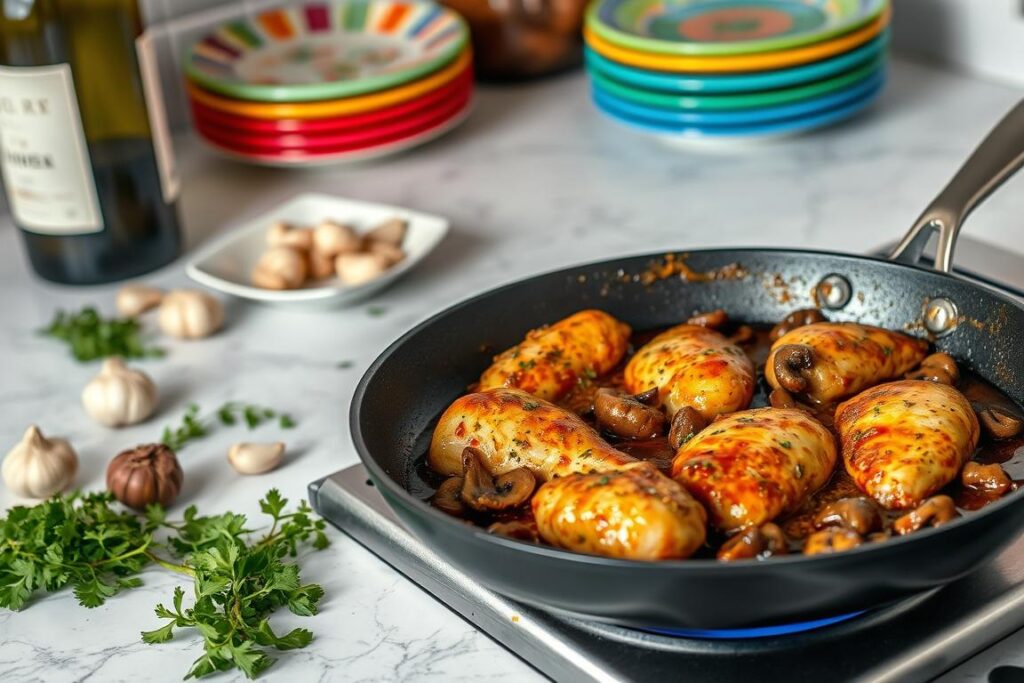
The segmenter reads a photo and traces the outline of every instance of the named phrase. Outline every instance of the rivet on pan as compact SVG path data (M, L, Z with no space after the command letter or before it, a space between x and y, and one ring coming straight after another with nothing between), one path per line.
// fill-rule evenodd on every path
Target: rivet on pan
M852 288L848 280L842 276L837 274L831 274L822 279L816 287L816 293L819 305L825 308L834 310L843 308L850 300L852 296Z
M955 303L944 297L938 297L928 301L924 309L923 320L925 328L934 335L942 335L950 332L957 326L959 314Z

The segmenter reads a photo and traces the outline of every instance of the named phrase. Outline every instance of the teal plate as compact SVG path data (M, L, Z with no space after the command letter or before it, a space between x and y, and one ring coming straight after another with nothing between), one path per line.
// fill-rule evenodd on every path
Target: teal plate
M612 94L595 84L592 88L595 100L600 102L606 108L626 116L654 123L667 125L680 124L692 124L710 126L752 125L805 116L836 107L863 96L881 85L884 80L884 69L878 69L873 76L845 89L799 102L777 106L740 110L703 112L699 111L674 111L629 102Z
M830 108L800 116L767 122L727 125L713 125L690 123L667 123L654 121L622 111L614 103L610 103L598 93L594 93L594 102L600 111L612 119L634 129L672 142L697 141L756 140L774 138L806 132L846 120L868 107L881 93L884 83L879 83L859 97L836 105Z
M865 25L880 15L887 5L888 0L601 0L591 5L586 18L587 26L606 40L622 47L651 53L677 55L735 55L775 51L824 42Z
M884 68L885 60L879 57L872 61L840 75L827 79L784 89L736 94L679 95L648 91L631 87L600 75L596 72L591 72L592 83L606 93L635 104L669 110L720 111L771 107L804 101L852 87L875 76Z
M630 67L608 59L587 48L585 56L587 67L592 71L633 87L670 93L739 93L788 87L823 79L840 74L872 60L885 53L888 41L888 29L876 39L850 52L825 60L797 67L773 71L734 75L722 75L676 74Z
M282 103L338 99L389 89L427 75L453 61L467 46L468 28L455 12L426 0L327 0L269 10L223 24L191 47L183 65L188 78L208 90L242 100Z

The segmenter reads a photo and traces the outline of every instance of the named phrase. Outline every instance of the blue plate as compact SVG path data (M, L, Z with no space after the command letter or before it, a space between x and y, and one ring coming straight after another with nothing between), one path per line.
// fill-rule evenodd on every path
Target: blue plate
M682 123L675 125L653 121L627 114L619 110L617 103L609 103L601 93L593 92L594 102L602 112L617 121L637 130L673 139L748 139L774 137L803 132L833 124L851 117L871 104L882 91L884 83L884 78L875 84L874 88L863 94L858 98L830 109L825 109L806 116L745 125L726 125L712 126Z
M608 59L587 48L586 61L588 67L618 81L641 88L677 93L701 92L708 93L736 93L785 87L813 81L839 74L871 60L884 52L888 42L888 31L884 31L879 37L856 49L833 58L793 68L764 72L723 76L676 74L653 71L623 65Z
M709 112L668 110L639 104L614 96L595 83L592 87L595 98L607 109L623 116L662 125L685 124L716 127L727 126L746 126L804 117L841 106L862 97L878 88L884 80L884 67L880 67L876 72L853 86L821 96L785 105L753 109Z

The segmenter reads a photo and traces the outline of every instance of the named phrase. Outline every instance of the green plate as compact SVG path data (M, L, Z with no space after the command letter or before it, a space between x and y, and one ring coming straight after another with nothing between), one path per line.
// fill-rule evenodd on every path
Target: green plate
M669 110L709 111L737 110L770 107L798 102L842 90L869 79L882 70L885 63L884 57L879 57L865 65L831 78L800 86L776 90L730 95L687 95L681 96L639 89L614 80L594 71L589 72L592 82L604 91L630 103Z
M587 13L586 25L606 40L622 47L653 53L677 55L734 55L774 51L822 42L861 27L880 15L888 4L888 0L598 0L591 5Z
M188 78L208 90L239 99L281 103L337 99L389 89L424 76L452 61L467 47L468 30L462 19L450 10L425 0L335 0L302 4L270 10L224 24L197 42L186 55L184 68Z

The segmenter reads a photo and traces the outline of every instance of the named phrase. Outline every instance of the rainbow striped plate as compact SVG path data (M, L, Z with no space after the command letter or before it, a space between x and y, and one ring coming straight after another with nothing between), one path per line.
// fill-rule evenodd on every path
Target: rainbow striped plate
M198 41L186 54L184 69L189 79L206 89L239 99L269 102L315 101L347 97L388 89L429 74L455 59L466 47L469 32L463 20L452 11L426 0L335 0L331 2L313 2L271 10L226 23Z

